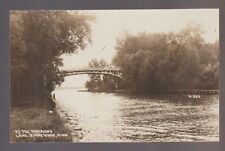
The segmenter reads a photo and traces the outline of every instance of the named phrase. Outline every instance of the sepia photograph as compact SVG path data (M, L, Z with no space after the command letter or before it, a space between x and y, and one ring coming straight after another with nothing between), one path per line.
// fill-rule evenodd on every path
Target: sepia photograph
M10 91L11 95L10 118L10 143L41 142L68 142L72 143L89 142L214 142L219 142L219 104L220 98L219 79L220 67L219 60L220 56L219 41L219 9L138 9L121 10L10 10L9 20L10 72Z

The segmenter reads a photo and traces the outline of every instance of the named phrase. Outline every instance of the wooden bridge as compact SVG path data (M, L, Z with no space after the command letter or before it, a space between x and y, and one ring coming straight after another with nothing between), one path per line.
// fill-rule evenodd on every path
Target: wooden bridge
M60 73L61 75L66 76L78 75L85 74L93 74L108 75L120 78L121 80L122 78L122 73L120 69L119 68L115 68L109 67L111 68L86 68L78 69L66 70L62 70Z

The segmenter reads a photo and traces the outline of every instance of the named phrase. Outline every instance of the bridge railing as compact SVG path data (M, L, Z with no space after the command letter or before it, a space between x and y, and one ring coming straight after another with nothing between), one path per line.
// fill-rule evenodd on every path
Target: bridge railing
M61 72L68 72L83 71L116 71L121 72L120 68L80 68L76 69L72 69L66 70L61 70Z

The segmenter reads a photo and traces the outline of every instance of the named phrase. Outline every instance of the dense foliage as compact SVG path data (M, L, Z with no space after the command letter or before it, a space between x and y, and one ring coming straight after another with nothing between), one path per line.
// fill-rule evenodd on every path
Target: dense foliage
M89 75L90 79L90 80L86 82L86 88L91 91L112 91L116 89L119 85L120 79L117 78L110 75L101 75L98 74L94 75ZM94 69L99 68L106 68L110 66L105 60L101 59L101 60L94 59L89 63L89 67Z
M27 100L31 101L35 99L39 100L47 95L49 95L56 85L58 85L64 80L59 74L59 67L63 65L60 56L63 54L69 54L77 52L80 49L84 49L86 45L90 42L90 21L93 19L89 16L78 13L80 12L64 11L11 11L10 18L10 36L11 58L11 85L12 101L18 101Z
M218 41L212 43L208 43L203 39L202 32L198 26L190 25L182 30L178 33L141 33L134 35L127 34L118 40L116 50L117 48L117 54L112 62L123 70L124 84L126 89L131 89L139 91L151 91L169 89L218 89L219 63L219 45Z

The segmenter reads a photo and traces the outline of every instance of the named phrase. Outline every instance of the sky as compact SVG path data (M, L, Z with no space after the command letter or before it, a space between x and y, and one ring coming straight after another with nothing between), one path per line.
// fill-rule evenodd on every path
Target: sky
M116 40L124 35L125 31L131 34L136 34L142 32L152 33L171 32L178 32L182 29L187 25L191 23L195 23L199 25L204 32L203 36L207 42L213 42L219 39L219 9L172 9L168 10L162 9L149 10L144 10L80 10L85 13L90 14L96 17L96 22L91 23L92 35L92 44L87 46L84 50L79 50L77 54L69 55L62 55L64 65L61 69L67 69L80 68L87 67L89 62L94 58L99 59L103 59L110 63L116 52L115 45L116 47ZM67 77L63 85L68 86L72 85L83 86L85 81L89 78L86 76L70 76L72 77Z

